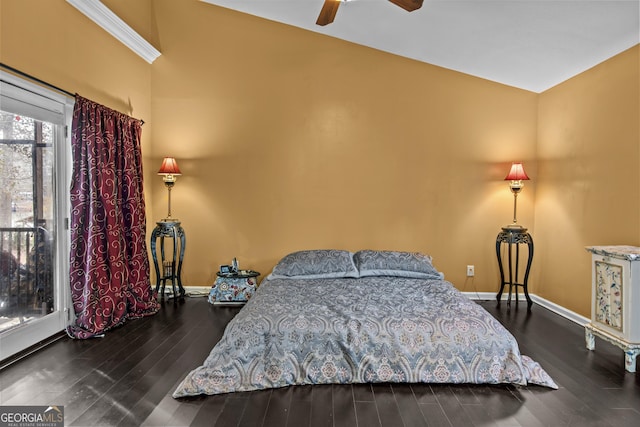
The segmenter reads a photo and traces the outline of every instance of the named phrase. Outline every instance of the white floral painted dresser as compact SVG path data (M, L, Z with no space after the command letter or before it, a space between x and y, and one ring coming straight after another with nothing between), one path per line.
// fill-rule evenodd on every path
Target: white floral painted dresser
M592 255L592 287L591 320L585 327L586 346L590 350L595 350L595 335L621 348L625 354L625 369L630 372L636 372L636 359L640 352L640 247L628 246L591 246L586 248Z

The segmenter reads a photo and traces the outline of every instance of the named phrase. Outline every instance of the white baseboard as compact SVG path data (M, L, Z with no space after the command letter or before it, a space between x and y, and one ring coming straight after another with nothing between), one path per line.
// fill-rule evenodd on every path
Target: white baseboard
M529 293L530 296L533 302L581 326L583 326L591 321L587 318L561 306L536 295ZM466 296L472 300L482 300L484 301L496 299L496 294L489 292L463 292ZM519 293L518 297L521 303L526 301L524 294ZM505 302L508 298L508 294L503 294L501 300Z
M496 293L484 292L461 292L471 300L476 300L485 301L496 300ZM504 295L503 294L502 300L506 299Z
M583 326L590 322L590 319L583 316L568 309L557 304L547 300L534 294L529 294L534 302L580 325Z
M188 295L194 297L201 296L205 297L208 296L211 289L211 286L184 286L185 290Z
M191 297L207 297L211 288L212 287L206 286L184 286L186 296ZM165 298L173 298L173 292L171 286L166 286L164 294ZM155 292L155 285L153 288Z

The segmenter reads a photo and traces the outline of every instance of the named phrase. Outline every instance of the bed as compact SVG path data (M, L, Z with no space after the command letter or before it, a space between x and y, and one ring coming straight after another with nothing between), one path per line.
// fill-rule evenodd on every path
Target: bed
M485 310L462 294L433 267L430 256L411 252L365 250L354 253L338 250L309 250L291 253L278 262L270 275L265 278L255 294L227 326L223 335L202 365L190 372L173 393L174 398L204 394L208 395L283 387L291 385L392 382L417 383L535 384L556 389L556 385L538 363L521 354L515 338Z

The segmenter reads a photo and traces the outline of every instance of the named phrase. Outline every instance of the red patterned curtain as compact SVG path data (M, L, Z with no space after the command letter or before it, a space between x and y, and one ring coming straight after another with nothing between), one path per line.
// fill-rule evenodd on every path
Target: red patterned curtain
M71 337L84 339L98 335L131 319L153 314L158 311L159 305L152 291L149 275L149 263L146 245L146 224L140 140L141 132L140 121L76 95L72 128L72 145L73 171L71 189L71 219L70 285L77 323L66 330Z

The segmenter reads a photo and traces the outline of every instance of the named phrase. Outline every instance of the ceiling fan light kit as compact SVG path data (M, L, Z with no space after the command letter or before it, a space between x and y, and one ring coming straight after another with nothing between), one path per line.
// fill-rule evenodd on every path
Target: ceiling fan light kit
M324 26L333 22L339 7L340 3L349 1L351 0L325 0L316 22L317 25ZM421 8L424 0L388 0L392 3L400 7L409 12L411 12Z

